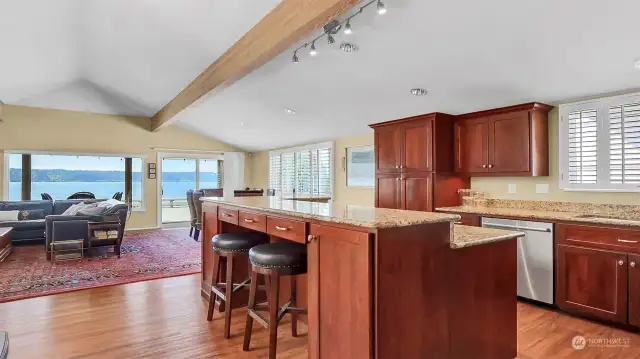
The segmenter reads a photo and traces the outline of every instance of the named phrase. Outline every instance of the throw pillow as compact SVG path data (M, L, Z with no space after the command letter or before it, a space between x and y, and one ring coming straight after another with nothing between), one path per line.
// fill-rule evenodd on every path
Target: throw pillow
M14 221L18 220L19 211L17 210L12 210L10 211L0 211L0 221Z
M72 205L63 212L62 215L76 215L78 211L83 207L80 206L84 204L85 203L80 203Z
M22 221L23 220L39 220L44 219L44 210L42 209L32 209L28 210L21 210L18 215L18 220Z

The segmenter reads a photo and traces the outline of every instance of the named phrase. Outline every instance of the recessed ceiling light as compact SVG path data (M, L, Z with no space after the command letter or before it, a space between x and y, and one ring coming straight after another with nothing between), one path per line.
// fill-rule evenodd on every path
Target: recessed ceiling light
M639 60L634 63L634 68L640 70L640 60Z
M296 111L292 109L287 108L285 109L285 113L286 113L290 115L295 115L296 113Z
M413 88L415 89L411 89L411 94L412 94L416 96L425 96L427 94L427 90L426 90L422 88Z

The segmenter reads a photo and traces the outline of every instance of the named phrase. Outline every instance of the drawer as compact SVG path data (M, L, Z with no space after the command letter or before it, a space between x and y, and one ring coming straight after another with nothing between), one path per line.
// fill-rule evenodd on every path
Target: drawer
M238 225L238 210L221 207L219 207L218 212L218 219L232 224Z
M601 226L590 226L561 224L557 224L556 229L556 240L557 244L563 244L609 249L620 251L627 251L640 253L640 231Z
M306 223L304 222L268 216L267 219L267 233L271 235L301 243L306 243Z
M238 225L242 227L262 232L266 232L266 215L255 214L249 212L239 211L238 219L239 217Z

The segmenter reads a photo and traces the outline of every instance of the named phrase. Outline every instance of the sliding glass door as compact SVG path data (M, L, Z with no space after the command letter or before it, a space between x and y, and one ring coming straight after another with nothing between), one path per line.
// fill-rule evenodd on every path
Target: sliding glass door
M161 157L160 177L161 181L160 199L161 207L160 215L162 224L173 224L190 222L191 218L191 214L187 203L186 192L190 189L208 189L221 188L221 160L217 158L185 157L175 157L166 155Z

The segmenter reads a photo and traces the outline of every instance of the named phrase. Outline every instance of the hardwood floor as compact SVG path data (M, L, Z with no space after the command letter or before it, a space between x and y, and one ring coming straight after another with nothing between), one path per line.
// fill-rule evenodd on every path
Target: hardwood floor
M206 322L206 304L199 294L199 274L112 287L100 288L0 304L0 329L10 332L10 359L35 358L227 358L267 358L267 331L255 324L252 340L252 352L242 352L242 337L246 314L244 310L234 311L230 340L223 339L223 318L217 312L213 323ZM623 331L520 302L519 307L519 359L590 358L625 359L640 358L640 335ZM300 337L292 339L287 317L279 332L278 359L302 359L307 357L306 344L306 326L299 324ZM629 347L598 348L589 343L584 350L574 350L570 344L575 335L581 335L589 339L617 339Z

